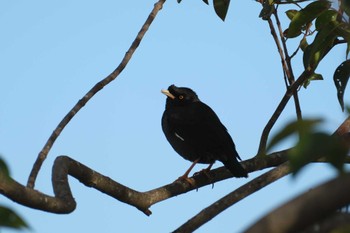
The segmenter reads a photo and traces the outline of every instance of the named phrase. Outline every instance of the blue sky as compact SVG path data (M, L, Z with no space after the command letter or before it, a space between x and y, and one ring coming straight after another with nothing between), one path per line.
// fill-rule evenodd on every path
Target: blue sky
M56 156L67 155L127 186L142 191L150 190L171 182L184 173L190 164L174 152L162 133L160 122L165 103L165 97L160 90L174 84L193 88L202 100L214 109L228 129L242 158L247 159L255 155L262 130L284 93L284 86L280 61L267 24L259 18L260 5L254 1L232 1L226 22L222 22L215 14L212 6L207 6L200 1L184 0L180 5L173 1L167 1L130 62L119 78L101 91L80 111L65 129L54 145L38 177L35 188L47 194L52 194L51 180L51 167ZM2 33L0 40L0 152L7 162L15 179L24 185L38 153L60 120L83 95L96 83L115 69L153 7L154 1L140 1L136 4L131 1L41 1L1 1L0 6L0 26ZM0 204L11 207L22 215L37 233L52 232L111 232L118 228L121 232L168 232L175 229L195 214L215 201L261 173L256 171L247 179L231 179L215 184L214 190L209 186L151 206L152 215L148 217L134 208L119 202L70 178L71 187L78 206L72 214L58 215L23 207L1 196ZM309 165L296 179L286 177L230 208L196 232L239 232L276 206L300 193L334 176L334 171L326 165ZM325 117L324 129L331 132L347 117L342 113L338 104L332 78L335 69L345 58L343 46L330 53L320 66L319 70L326 80L312 83L308 88L300 91L301 106L305 117ZM274 132L294 117L293 104L289 104L275 127ZM302 68L297 55L294 70L296 75L300 74ZM288 141L275 149L287 148L293 145L293 141ZM199 170L205 167L199 165L193 171ZM296 44L291 40L290 44L294 49ZM2 230L7 233L14 231Z

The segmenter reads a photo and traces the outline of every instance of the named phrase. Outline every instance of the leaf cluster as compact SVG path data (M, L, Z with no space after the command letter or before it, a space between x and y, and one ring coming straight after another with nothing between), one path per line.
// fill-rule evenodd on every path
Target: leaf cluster
M329 162L339 173L344 173L344 166L349 148L349 145L341 138L337 135L331 134L318 130L318 126L324 121L320 119L303 119L305 120L294 121L289 123L272 138L267 148L270 149L277 144L293 135L299 135L299 140L295 147L288 151L288 157L290 161L292 171L295 176L304 166L314 161L316 161L322 158Z
M343 99L344 93L350 74L350 69L348 57L350 45L350 25L348 21L350 11L348 6L349 2L344 0L339 2L339 9L333 9L330 1L324 0L318 0L310 3L299 10L293 9L286 11L286 15L290 19L290 23L288 27L284 32L284 37L292 39L301 36L300 47L303 52L303 62L305 70L314 71L322 60L336 45L346 43L347 47L345 53L345 61L341 63L335 71L333 77L337 92L338 100L343 111L344 111L344 103ZM304 88L308 86L312 80L322 80L323 78L321 74L314 73L304 84ZM295 4L294 0L289 2Z

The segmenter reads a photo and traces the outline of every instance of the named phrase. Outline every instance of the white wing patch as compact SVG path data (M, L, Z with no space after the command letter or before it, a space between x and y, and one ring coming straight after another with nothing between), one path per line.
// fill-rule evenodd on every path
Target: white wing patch
M185 141L184 138L179 135L175 132L175 136L180 139L180 140Z

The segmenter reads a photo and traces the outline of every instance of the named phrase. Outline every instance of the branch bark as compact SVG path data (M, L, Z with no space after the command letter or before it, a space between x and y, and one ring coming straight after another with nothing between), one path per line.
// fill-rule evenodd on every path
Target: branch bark
M174 233L187 232L192 232L197 229L228 208L241 200L266 186L283 177L288 174L290 171L288 162L285 163L258 177L235 190L203 210L184 224L174 231Z
M147 215L151 215L150 207L156 203L207 185L232 177L231 173L223 167L211 170L209 174L211 179L204 175L199 175L192 177L195 187L186 182L175 182L149 191L143 192L136 191L113 180L66 156L58 156L55 161L52 170L52 183L55 196L50 196L22 185L11 178L0 172L0 193L12 200L22 205L36 209L54 213L65 214L74 211L76 204L68 182L68 175L73 176L86 186L94 188L120 201L135 207L143 212ZM254 158L243 162L243 166L245 166L248 172L251 172L269 167L273 167L287 160L285 151L282 151L265 158Z
M298 232L304 229L311 224L324 219L326 217L332 214L338 209L350 203L350 173L348 173L329 181L322 185L315 188L292 200L273 211L269 214L261 219L255 224L246 230L245 233L265 233Z
M166 0L159 0L154 6L153 10L152 10L147 19L141 28L133 42L123 58L121 62L115 70L105 78L96 84L83 96L67 114L61 121L55 129L45 144L41 151L40 151L29 176L27 184L27 187L34 188L36 178L41 167L48 154L54 143L65 127L70 121L86 104L93 96L111 82L116 79L119 75L124 69L130 60L133 54L136 50L151 24L155 18L157 14L161 9Z

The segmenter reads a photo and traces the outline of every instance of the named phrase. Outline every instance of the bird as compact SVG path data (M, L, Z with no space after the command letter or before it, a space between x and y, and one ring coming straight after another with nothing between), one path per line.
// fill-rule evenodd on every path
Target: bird
M203 170L207 175L215 161L220 161L230 171L234 177L248 177L248 173L237 160L241 160L233 141L225 126L221 122L216 113L206 104L201 101L192 89L185 87L178 87L174 85L170 85L167 89L162 89L161 92L167 96L165 106L165 110L162 116L161 125L166 138L176 152L185 159L191 161L192 165L189 168L178 180L186 180L191 183L188 177L189 173L197 163L210 164L207 168Z

